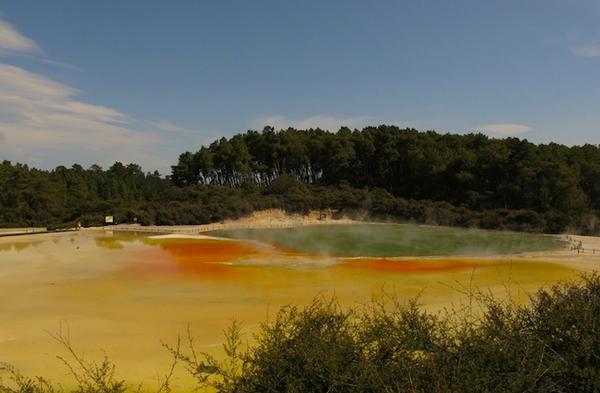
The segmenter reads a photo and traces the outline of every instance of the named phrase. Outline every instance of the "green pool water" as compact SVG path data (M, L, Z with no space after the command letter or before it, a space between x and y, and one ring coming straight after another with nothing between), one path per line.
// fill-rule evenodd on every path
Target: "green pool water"
M408 224L354 224L350 225L317 225L292 228L262 229L242 229L215 231L210 234L231 238L260 241L296 251L335 256L365 256L380 257L403 256L463 256L508 255L529 252L552 250L563 247L563 243L555 237L545 235L521 233L440 227L421 226Z

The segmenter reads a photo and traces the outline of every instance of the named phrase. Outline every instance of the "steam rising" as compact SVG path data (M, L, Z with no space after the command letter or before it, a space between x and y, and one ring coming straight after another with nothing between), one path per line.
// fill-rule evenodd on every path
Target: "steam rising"
M562 242L551 236L521 233L423 226L407 224L357 224L353 225L322 225L293 228L225 230L216 232L216 235L238 239L253 240L275 245L294 251L320 255L325 257L334 256L357 257L446 256L479 256L508 255L556 249L563 246Z

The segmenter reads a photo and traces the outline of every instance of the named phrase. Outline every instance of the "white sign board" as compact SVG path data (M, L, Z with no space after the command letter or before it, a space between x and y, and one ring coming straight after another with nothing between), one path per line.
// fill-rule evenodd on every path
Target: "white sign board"
M105 216L105 223L113 223L114 219L113 216Z

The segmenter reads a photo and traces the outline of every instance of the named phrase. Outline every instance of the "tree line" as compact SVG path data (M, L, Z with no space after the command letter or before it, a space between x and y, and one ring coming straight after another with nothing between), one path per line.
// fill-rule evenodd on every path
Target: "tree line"
M600 207L600 151L597 146L589 145L572 147L556 144L538 145L516 138L494 139L482 134L459 135L403 129L393 126L381 126L352 131L342 127L336 134L318 129L298 130L291 128L277 132L268 126L261 132L253 131L218 140L194 153L186 152L180 156L178 164L173 166L172 179L174 183L182 186L194 184L220 185L236 188L249 181L263 186L283 175L293 176L303 183L333 185L345 181L355 188L381 188L404 199L446 201L455 205L476 209L500 208L545 211L551 209L574 212L588 207L596 209Z
M558 232L567 229L576 229L588 233L598 231L597 212L600 208L600 149L597 145L569 146L557 144L535 144L520 138L494 139L482 134L443 134L383 125L354 131L344 127L335 133L318 129L299 130L291 128L277 131L270 127L220 139L195 151L181 154L170 175L162 178L158 173L144 173L138 165L117 163L105 170L97 166L85 169L78 165L46 171L4 161L0 166L0 225L60 225L81 218L96 224L104 213L113 213L123 222L137 216L142 224L183 224L206 223L239 216L257 209L277 207L292 211L306 211L312 209L332 209L349 214L368 213L371 217L489 228Z

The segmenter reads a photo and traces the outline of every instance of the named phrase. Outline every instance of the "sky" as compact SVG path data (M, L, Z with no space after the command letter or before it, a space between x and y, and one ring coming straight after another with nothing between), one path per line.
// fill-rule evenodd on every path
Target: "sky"
M167 174L181 152L195 150L217 138L271 125L278 129L319 127L335 131L341 126L353 128L383 124L454 133L483 132L494 137L516 136L540 143L600 144L600 0L404 1L305 0L296 2L276 0L166 1L68 1L0 0L0 158L47 169L75 164L108 166L115 161L139 163L146 170Z

